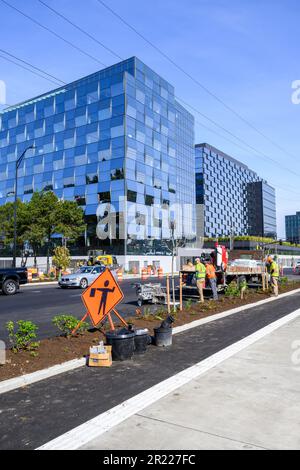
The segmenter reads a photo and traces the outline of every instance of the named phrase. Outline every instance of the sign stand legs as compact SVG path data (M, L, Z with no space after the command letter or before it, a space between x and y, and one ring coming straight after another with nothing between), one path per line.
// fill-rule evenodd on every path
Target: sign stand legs
M85 320L88 316L90 314L86 313L83 318L82 318L78 324L72 332L71 334L74 335L81 325Z
M116 310L117 309L113 309L114 314L118 317L121 322L122 322L127 328L128 324L123 318Z
M110 325L111 330L115 330L115 327L113 321L111 317L111 312L110 312L105 315L106 316L102 319L101 324L107 318L108 318ZM83 322L85 321L89 314L87 312L72 332L71 334L74 335L80 327ZM118 312L114 309L112 310L119 320L127 327L128 327L128 324Z

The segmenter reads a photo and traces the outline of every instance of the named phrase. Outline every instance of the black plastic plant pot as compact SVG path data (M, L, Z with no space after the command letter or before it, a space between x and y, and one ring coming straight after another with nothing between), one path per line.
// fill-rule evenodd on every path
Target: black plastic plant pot
M152 341L151 337L149 335L149 331L148 329L144 329L140 328L142 329L136 329L135 332L135 336L134 340L135 344L135 354L139 355L142 354L146 353L148 345L150 345Z
M172 328L168 327L169 328L164 328L158 327L160 328L154 328L154 333L155 345L159 347L168 347L172 345Z
M106 333L106 340L107 344L112 346L112 356L113 360L120 361L125 361L131 359L134 353L135 347L135 331L129 331L125 329L120 330L116 330Z
M166 320L163 321L161 325L161 328L171 328L173 322L174 324L175 320L173 316L169 315L166 319Z

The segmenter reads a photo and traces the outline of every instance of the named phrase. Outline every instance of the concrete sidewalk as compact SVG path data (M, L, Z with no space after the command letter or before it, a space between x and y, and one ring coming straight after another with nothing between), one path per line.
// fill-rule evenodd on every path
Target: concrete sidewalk
M292 348L300 347L300 320L297 319L278 330L197 379L125 421L97 439L84 446L83 449L108 450L120 449L124 450L151 449L164 450L187 449L300 449L300 352Z

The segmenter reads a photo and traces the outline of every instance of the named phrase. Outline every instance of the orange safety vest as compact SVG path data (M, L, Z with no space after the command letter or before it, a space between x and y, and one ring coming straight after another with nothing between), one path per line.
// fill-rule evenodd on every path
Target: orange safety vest
M215 279L216 277L216 271L213 265L210 264L206 266L206 271L208 279Z

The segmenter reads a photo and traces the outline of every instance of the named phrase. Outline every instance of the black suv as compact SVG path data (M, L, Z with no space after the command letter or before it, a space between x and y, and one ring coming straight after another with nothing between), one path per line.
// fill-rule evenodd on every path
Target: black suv
M6 295L12 295L16 294L19 289L19 286L28 282L27 272L27 268L12 268L10 269L0 269L0 290Z

